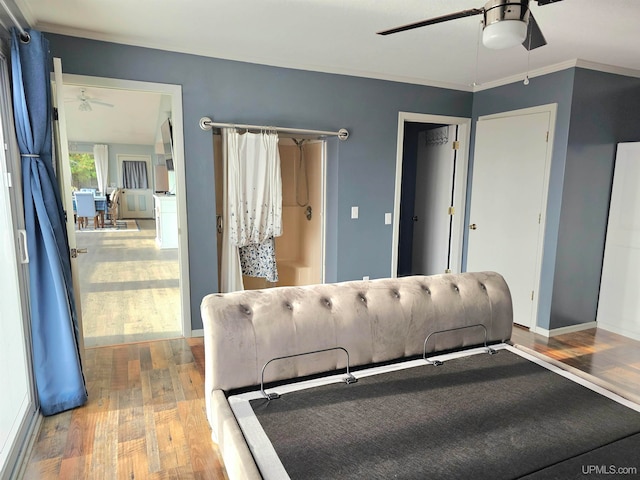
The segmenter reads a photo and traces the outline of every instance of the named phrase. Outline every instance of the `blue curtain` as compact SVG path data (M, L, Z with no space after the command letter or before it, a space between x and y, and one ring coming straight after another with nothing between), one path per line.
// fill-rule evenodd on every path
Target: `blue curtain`
M82 405L87 401L87 394L81 365L78 339L79 334L71 274L70 259L64 213L52 162L52 139L49 56L48 42L41 33L35 30L27 30L31 38L25 42L16 30L12 28L11 47L13 97L16 132L21 156L25 219L29 256L31 325L34 371L41 410L44 415L50 415Z

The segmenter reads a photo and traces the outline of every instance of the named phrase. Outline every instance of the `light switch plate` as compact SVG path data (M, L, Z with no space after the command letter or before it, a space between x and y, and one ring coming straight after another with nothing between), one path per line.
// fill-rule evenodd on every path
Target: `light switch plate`
M385 224L388 225L392 223L392 213L388 212L386 213L385 214Z
M359 207L357 206L352 206L351 209L351 218L353 219L357 219L359 215Z

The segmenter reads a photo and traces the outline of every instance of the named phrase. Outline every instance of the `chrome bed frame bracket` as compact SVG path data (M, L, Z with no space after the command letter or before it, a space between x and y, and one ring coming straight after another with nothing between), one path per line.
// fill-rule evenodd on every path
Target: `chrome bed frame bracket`
M357 382L357 378L350 373L350 360L348 351L342 347L333 347L331 348L323 349L306 352L273 358L271 359L263 365L261 373L261 386L260 390L264 398L271 400L279 398L281 395L275 392L266 393L264 389L264 373L267 366L272 362L279 360L287 359L300 356L314 354L336 350L341 350L345 352L347 359L346 370L346 374L343 380L346 384L352 384Z
M485 324L474 324L470 325L431 332L425 339L423 347L423 358L429 365L440 366L445 362L438 360L430 360L426 355L427 343L431 336L437 334L445 333L465 329L479 327L483 328L484 334L484 347L487 353L491 355L498 353L497 351L491 348L487 344L487 330Z

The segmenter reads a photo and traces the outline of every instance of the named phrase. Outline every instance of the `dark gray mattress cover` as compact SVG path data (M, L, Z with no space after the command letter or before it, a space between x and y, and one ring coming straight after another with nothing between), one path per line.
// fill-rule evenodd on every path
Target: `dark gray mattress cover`
M573 459L559 474L582 474L580 456L587 462L591 453L617 441L622 449L629 445L628 465L640 466L635 442L618 442L640 432L640 413L517 355L502 349L497 355L478 354L450 360L440 367L421 366L359 379L355 385L331 384L286 394L274 401L252 400L251 405L291 479L464 479L475 478L512 479L543 472L548 467Z

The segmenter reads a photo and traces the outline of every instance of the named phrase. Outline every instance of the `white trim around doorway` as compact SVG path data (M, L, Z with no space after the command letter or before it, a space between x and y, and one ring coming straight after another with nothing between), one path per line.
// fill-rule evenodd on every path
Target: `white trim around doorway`
M458 169L460 169L460 181L456 183L456 188L461 194L462 199L460 212L455 215L456 228L460 233L460 238L454 238L452 245L452 257L460 269L462 262L463 239L466 198L471 122L471 118L445 116L407 112L399 112L398 123L394 205L391 265L391 277L397 277L400 221L400 211L402 188L402 177L405 122L413 122L429 124L457 125L462 127L459 132L459 140L460 144Z
M180 280L180 289L182 321L182 332L184 337L192 337L189 269L188 234L187 214L185 162L184 147L184 129L182 95L182 87L178 85L99 77L70 74L63 74L63 81L65 85L80 85L84 86L119 89L163 94L171 97L171 110L172 130L174 143L173 150L176 179L176 198L178 213L178 229L179 233L178 256Z

